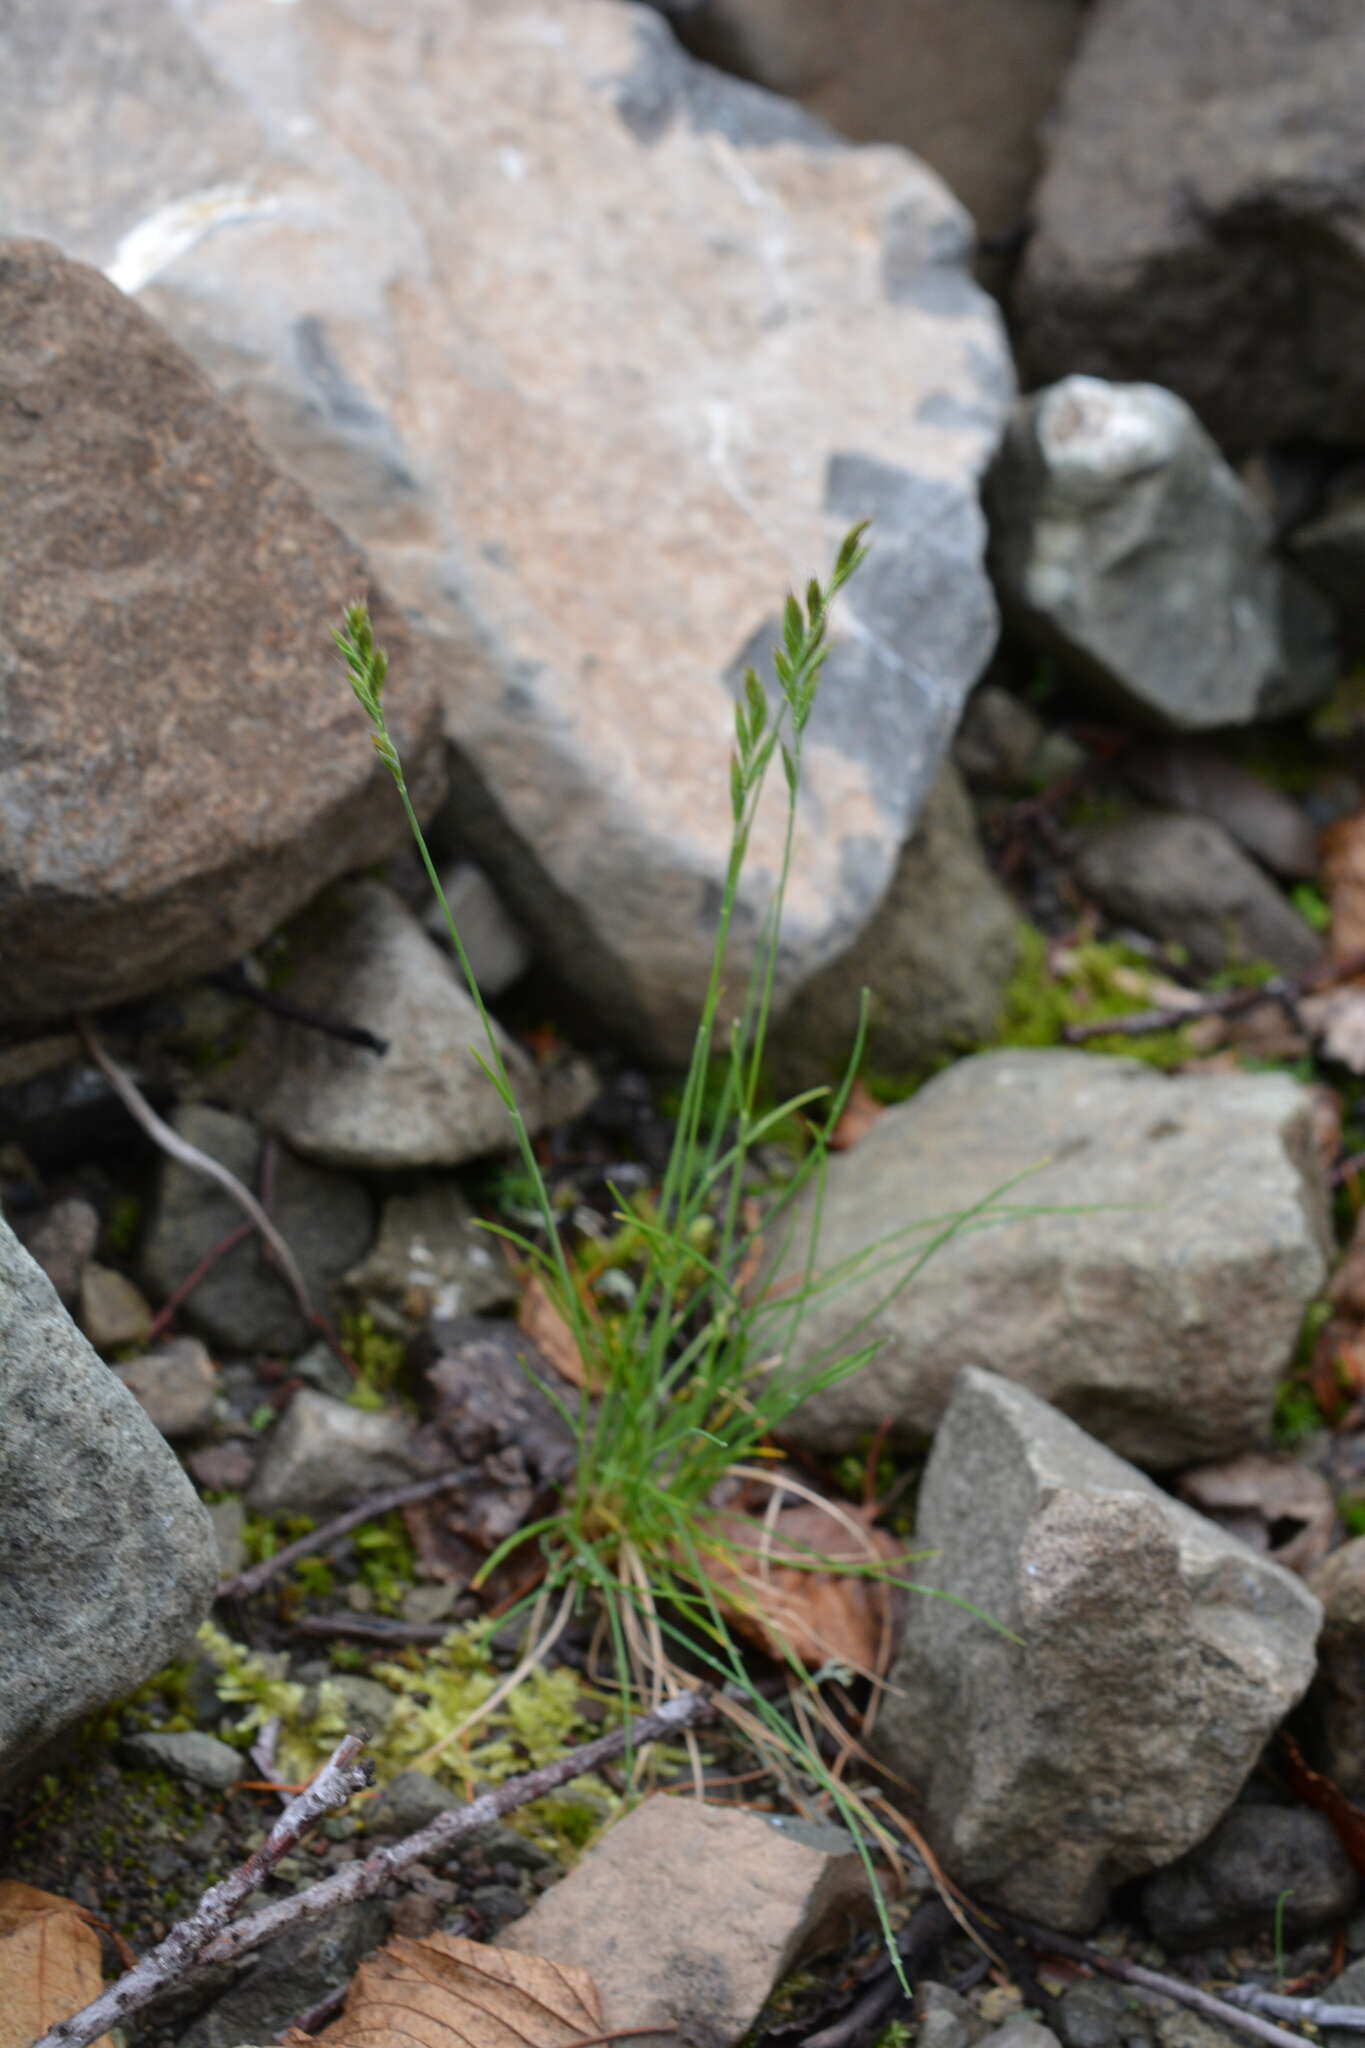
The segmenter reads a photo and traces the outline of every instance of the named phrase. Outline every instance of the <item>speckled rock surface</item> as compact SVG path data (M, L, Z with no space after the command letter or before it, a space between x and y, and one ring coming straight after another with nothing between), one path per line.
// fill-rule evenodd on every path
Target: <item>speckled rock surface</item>
M788 903L779 1000L851 945L878 905L996 631L976 488L1013 390L999 313L970 278L970 222L934 174L895 147L851 148L790 104L692 63L652 11L602 0L423 0L367 14L359 34L347 6L171 5L169 0L25 2L26 33L0 109L0 173L12 218L110 269L196 356L282 464L366 551L443 670L454 792L466 842L546 961L654 1058L686 1055L708 963L730 825L726 769L735 675L772 646L782 585L825 570L847 525L874 516L877 551L847 595L807 748L804 834ZM781 842L777 801L758 821L737 952L750 946ZM61 110L76 100L92 111L76 128Z
M208 1609L218 1572L212 1525L169 1448L130 1394L71 1323L46 1278L0 1219L0 1547L7 1562L0 1583L0 1790L19 1776L43 1742L94 1709L129 1692L178 1654Z

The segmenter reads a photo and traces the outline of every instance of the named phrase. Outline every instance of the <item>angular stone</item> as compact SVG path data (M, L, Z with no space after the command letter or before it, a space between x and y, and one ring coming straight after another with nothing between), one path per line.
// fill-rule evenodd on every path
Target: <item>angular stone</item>
M1291 880L1313 879L1319 872L1318 830L1305 811L1285 793L1232 758L1198 742L1154 741L1124 750L1117 765L1127 785L1139 795L1162 808L1207 818L1228 833L1248 854L1276 874Z
M78 1196L61 1199L22 1229L21 1237L26 1249L48 1277L64 1306L71 1309L79 1298L82 1275L95 1250L99 1238L100 1218L93 1204Z
M305 1388L295 1394L285 1414L269 1436L247 1493L247 1504L254 1513L326 1515L344 1510L373 1492L409 1482L420 1473L408 1453L412 1430L408 1419L394 1411L367 1411Z
M260 1011L240 1059L215 1078L216 1092L285 1139L300 1154L338 1167L392 1169L458 1164L513 1144L510 1118L473 1054L486 1054L482 1025L455 967L393 891L371 878L334 885L283 936L285 969L279 992L316 1015L367 1030L386 1045L382 1053ZM499 1031L500 1045L527 1125L538 1128L540 1109L535 1072L526 1056Z
M606 2029L658 2025L695 2048L729 2048L747 2032L770 1993L802 1956L841 1943L872 1907L866 1878L849 1838L836 1830L837 1849L809 1847L752 1813L657 1795L612 1828L587 1857L497 1940L499 1946L586 1968L599 1991Z
M1365 1800L1365 1535L1343 1544L1309 1577L1310 1588L1323 1603L1325 1618L1319 1653L1319 1670L1306 1707L1318 1743L1314 1759L1350 1800Z
M174 1441L194 1435L207 1427L213 1416L217 1387L217 1371L203 1343L193 1337L174 1339L158 1350L117 1368L120 1377L164 1437Z
M182 350L143 311L97 273L39 242L0 242L0 426L0 666L5 702L0 774L0 1021L26 1021L123 1000L236 959L335 874L375 859L402 841L405 829L387 773L377 761L327 638L344 602L370 580L358 551L268 459ZM409 642L400 620L377 598L376 623L395 653L394 723L407 747L416 802L429 810L440 792L435 699L425 654ZM58 6L45 28L60 42L81 9ZM8 64L5 77L18 90L23 64Z
M1281 973L1299 977L1321 962L1322 939L1224 829L1210 819L1172 814L1146 814L1082 838L1075 854L1074 871L1082 889L1113 917L1157 938L1182 945L1196 971L1210 975L1231 964L1268 963Z
M895 1441L920 1441L938 1426L962 1369L985 1363L1051 1401L1121 1453L1158 1470L1258 1447L1268 1435L1277 1385L1294 1352L1304 1312L1326 1276L1327 1210L1309 1092L1282 1075L1206 1074L1169 1078L1138 1062L1064 1050L1012 1050L965 1059L883 1114L854 1150L830 1161L817 1273L881 1245L878 1272L855 1276L806 1308L790 1365L799 1372L818 1356L877 1344L875 1355L853 1378L810 1399L784 1424L784 1435L819 1454L855 1449L889 1420ZM896 1292L916 1257L957 1217L968 1218ZM795 1260L812 1216L810 1196L791 1211ZM784 1313L776 1303L760 1341L779 1351ZM887 1263L887 1233L900 1232L905 1264ZM997 1220L967 1213L994 1195Z
M920 1599L891 1673L875 1736L880 1755L923 1794L925 1831L951 1874L972 1893L1066 1930L1094 1926L1114 1885L1171 1861L1202 1839L1232 1802L1270 1734L1308 1687L1321 1608L1302 1582L1181 1505L1024 1388L974 1368L963 1374L930 1456L920 1496L915 1543L931 1553L916 1565L916 1579L977 1611L940 1599Z
M863 988L872 996L866 1055L880 1072L903 1073L927 1067L943 1055L978 1045L994 1031L1006 985L1017 961L1019 921L1014 905L986 862L967 795L955 768L948 764L927 799L881 905L857 943L833 966L812 976L793 1001L773 1040L773 1059L785 1085L795 1088L828 1082L842 1071L854 1042Z
M677 13L677 32L695 54L796 99L845 133L860 140L895 141L916 152L941 175L972 213L984 238L1017 233L1040 162L1038 130L1066 68L1083 20L1080 0L692 0Z
M347 1294L391 1312L405 1323L420 1322L431 1316L446 1320L508 1306L518 1290L499 1239L477 1226L472 1209L453 1179L433 1179L414 1190L390 1196L383 1204L378 1235L367 1257L344 1277Z
M165 1770L178 1778L225 1792L245 1776L253 1775L250 1762L238 1751L201 1730L164 1732L146 1732L123 1739L118 1746L124 1761L136 1767Z
M1291 1940L1346 1921L1359 1901L1362 1883L1330 1818L1307 1808L1281 1808L1258 1803L1235 1806L1204 1841L1173 1865L1155 1874L1143 1885L1140 1907L1157 1941L1168 1951L1265 1938L1279 1926Z
M170 1450L132 1397L72 1324L44 1275L0 1220L0 1549L6 1561L0 1584L0 1790L20 1776L44 1744L89 1712L129 1692L182 1651L209 1606L217 1576L212 1524Z
M1014 297L1029 381L1045 382L1076 368L1113 378L1149 377L1181 393L1223 443L1237 448L1306 438L1360 445L1365 409L1365 157L1358 114L1365 97L1365 47L1357 0L1260 0L1250 8L1241 0L1100 0L1064 89L1050 136L1049 164L1035 197L1037 231L1029 243Z
M79 1320L83 1330L97 1350L106 1354L125 1346L139 1346L147 1341L153 1322L152 1311L140 1290L123 1273L90 1260L81 1275Z
M976 485L998 437L1013 382L1000 316L971 280L969 221L932 173L894 148L851 149L791 105L692 63L653 13L600 0L412 0L353 31L334 11L230 0L185 22L171 0L113 0L92 19L83 0L25 1L31 24L0 96L0 176L11 216L105 266L189 347L283 465L361 545L442 666L461 839L551 966L655 1060L687 1055L707 973L730 828L727 766L737 674L774 645L781 585L824 571L846 526L873 515L877 548L843 604L805 757L805 830L788 899L778 1001L850 945L877 908L996 631ZM733 963L740 984L781 850L778 791L756 826ZM119 134L118 164L93 163L94 137ZM384 120L355 123L382 81ZM93 112L76 127L57 110L78 102ZM412 655L395 645L395 683Z
M332 1287L367 1249L374 1233L370 1199L358 1183L299 1160L282 1148L276 1149L268 1211L299 1265L315 1307L326 1313ZM289 1288L253 1232L217 1260L184 1304L183 1316L222 1351L302 1351L311 1333ZM141 1276L155 1295L165 1298L245 1220L241 1209L216 1182L172 1159L162 1165L151 1223L141 1251ZM228 1167L250 1190L257 1190L264 1143L262 1133L243 1118L192 1104L176 1111L170 1121L181 1136Z
M462 860L446 866L439 876L446 901L455 920L474 975L485 998L491 1000L520 978L532 963L533 954L525 935L501 903L487 875L473 862ZM424 927L443 951L449 953L448 929L440 905L433 899L423 912Z
M1303 707L1331 689L1337 673L1329 608L1272 556L1270 520L1180 398L1154 384L1116 385L1089 376L1071 376L1020 403L988 480L990 560L1003 606L1021 633L1060 660L1105 705L1146 722L1190 731L1250 722Z

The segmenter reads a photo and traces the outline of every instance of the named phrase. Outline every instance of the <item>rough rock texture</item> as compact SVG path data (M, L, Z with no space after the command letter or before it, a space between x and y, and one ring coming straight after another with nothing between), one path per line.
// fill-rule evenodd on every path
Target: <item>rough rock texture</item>
M418 1472L408 1453L412 1430L409 1420L395 1410L367 1411L304 1387L295 1394L284 1416L271 1433L248 1490L247 1502L253 1513L323 1515L340 1512L368 1494L410 1481Z
M404 1324L423 1321L432 1314L445 1320L511 1305L518 1296L517 1282L501 1241L475 1223L473 1211L453 1179L435 1179L385 1200L376 1241L364 1260L345 1276L345 1291L370 1306L397 1317Z
M1315 1760L1353 1802L1365 1799L1365 1537L1357 1537L1337 1549L1310 1577L1310 1587L1323 1604L1325 1618L1319 1653L1319 1670L1307 1705L1319 1748Z
M1149 814L1083 837L1074 858L1074 874L1082 889L1110 914L1148 934L1183 945L1195 970L1211 974L1230 964L1267 961L1286 975L1301 975L1320 962L1323 941L1227 832L1210 819L1172 814Z
M1179 397L1151 383L1115 385L1087 376L1071 376L1020 403L989 479L990 560L1003 606L1018 628L1125 715L1189 731L1252 722L1310 703L1337 679L1330 612L1324 601L1271 555L1271 521Z
M121 1740L119 1750L124 1762L136 1767L166 1771L189 1782L200 1784L223 1793L252 1771L251 1761L238 1750L199 1729L185 1731L140 1733Z
M839 1829L820 1829L827 1846L813 1847L753 1814L656 1795L613 1828L583 1861L498 1939L497 1945L588 1969L600 1995L606 2029L659 2025L687 2048L729 2048L747 2032L769 1994L802 1956L847 1939L851 1925L871 1913L865 1876L848 1837Z
M512 1145L509 1116L473 1055L486 1052L480 1019L448 953L436 946L397 895L376 879L355 879L331 888L286 931L281 993L310 1011L367 1030L386 1044L383 1054L259 1011L240 1059L215 1078L215 1091L285 1139L300 1154L339 1167L391 1169L457 1164ZM525 1055L500 1033L502 1049L527 1125L537 1129L541 1110L534 1070Z
M1020 1638L1016 1643L948 1600L922 1600L890 1675L875 1740L888 1764L923 1793L925 1829L947 1868L971 1892L1057 1927L1086 1930L1099 1919L1112 1886L1171 1861L1203 1838L1235 1797L1269 1735L1308 1686L1321 1608L1301 1582L1172 1499L1027 1390L975 1369L963 1375L930 1455L919 1500L916 1543L931 1552L915 1574Z
M1362 1883L1333 1824L1326 1815L1306 1808L1279 1808L1258 1803L1236 1806L1205 1839L1175 1864L1155 1874L1142 1887L1141 1908L1156 1939L1168 1951L1267 1937L1275 1927L1278 1901L1283 1933L1293 1939L1346 1921L1359 1901Z
M678 32L691 50L706 59L796 99L851 137L902 143L937 170L973 214L984 237L1017 230L1040 162L1038 131L1071 56L1082 21L1082 0L700 0L677 13Z
M238 405L271 451L365 549L442 664L464 841L549 962L654 1057L686 1055L707 967L730 823L726 766L736 668L770 647L782 583L824 570L846 525L874 514L877 550L850 592L807 752L807 829L788 906L781 997L851 944L877 907L995 633L976 484L999 435L1013 382L999 314L969 279L969 221L932 173L893 148L853 150L791 105L692 63L655 13L603 0L426 0L368 14L361 34L342 5L264 8L249 0L185 12L167 0L23 0L24 31L0 98L0 177L13 218L57 235L139 293ZM740 953L778 859L779 803L756 831Z
M303 1161L278 1145L272 1152L270 1215L296 1258L316 1308L327 1314L331 1290L369 1247L373 1234L372 1203L360 1184ZM253 1232L216 1262L185 1303L184 1317L222 1350L298 1352L313 1335L288 1287ZM240 1209L217 1183L168 1158L161 1165L152 1220L140 1253L142 1277L159 1300L168 1295L245 1220ZM192 1104L176 1111L170 1120L181 1136L225 1165L253 1191L258 1189L265 1141L261 1132L240 1116Z
M1365 96L1365 49L1357 0L1201 0L1101 0L1062 96L1016 301L1026 367L1036 382L1079 369L1113 377L1149 376L1183 394L1223 442L1240 447L1305 436L1360 444L1365 437L1365 145L1358 113Z
M45 1276L0 1219L0 1553L6 1561L0 1585L0 1791L28 1766L43 1743L95 1708L124 1695L180 1653L209 1606L218 1571L212 1525L168 1447L138 1405L72 1324Z
M925 804L881 906L855 946L836 965L813 976L795 998L772 1043L775 1066L793 1087L826 1082L842 1071L855 1038L862 988L870 990L873 1001L867 1042L869 1059L882 1072L921 1070L943 1055L982 1043L994 1030L1004 990L1018 957L1018 916L984 857L967 794L955 768L947 764Z
M987 1365L1035 1390L1125 1456L1159 1469L1257 1447L1268 1433L1277 1383L1293 1354L1303 1314L1325 1277L1326 1205L1308 1091L1280 1075L1164 1076L1138 1062L1060 1050L995 1052L960 1062L880 1118L855 1149L830 1162L817 1270L833 1268L899 1229L907 1262L858 1278L807 1310L791 1362L798 1370L827 1347L880 1346L856 1377L806 1402L784 1428L793 1441L821 1452L852 1449L889 1416L895 1438L914 1441L936 1429L963 1367ZM933 1234L992 1194L1014 1214L967 1223L888 1301L886 1297ZM798 1248L811 1211L808 1198L792 1212ZM776 1307L771 1348L780 1349L782 1314Z
M100 1216L93 1204L78 1195L58 1200L34 1219L27 1219L19 1233L27 1251L48 1277L64 1306L72 1309L79 1297L83 1273L96 1249L100 1232Z
M268 2043L298 2016L347 1983L360 1961L386 1937L389 1914L381 1900L340 1904L323 1919L295 1926L249 1957L237 1981L203 2015L179 2035L178 2048L236 2048L245 2043Z
M1123 750L1117 766L1129 788L1162 808L1207 818L1226 832L1246 851L1274 873L1292 880L1311 879L1319 873L1318 831L1306 812L1289 796L1234 759L1197 742L1156 740Z
M358 551L266 457L183 352L144 312L95 272L39 242L0 242L0 672L0 1022L118 1001L232 961L335 874L375 859L402 841L404 822L329 648L328 630L346 599L370 580ZM408 748L417 804L429 809L440 794L437 708L428 658L380 599L376 625L395 655L394 724ZM18 93L33 90L24 65L0 64Z

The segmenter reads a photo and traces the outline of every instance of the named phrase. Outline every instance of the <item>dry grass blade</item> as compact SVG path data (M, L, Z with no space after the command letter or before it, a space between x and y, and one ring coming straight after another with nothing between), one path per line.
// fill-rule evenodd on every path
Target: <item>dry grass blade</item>
M93 2001L103 1987L100 1941L82 1910L71 1901L18 1882L0 1882L0 2048L28 2048L53 2022ZM110 2036L105 2034L95 2048L111 2048Z
M342 2015L318 2037L336 2048L565 2048L603 2032L602 2010L593 1981L585 1970L551 1962L537 1956L487 1947L457 1936L436 1933L423 1940L396 1939L356 1971Z

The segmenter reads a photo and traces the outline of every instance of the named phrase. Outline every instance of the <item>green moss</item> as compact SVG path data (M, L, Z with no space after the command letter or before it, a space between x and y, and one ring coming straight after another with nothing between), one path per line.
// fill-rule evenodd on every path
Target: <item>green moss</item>
M357 1529L352 1538L361 1580L371 1591L376 1612L398 1614L404 1591L413 1583L415 1563L414 1547L400 1513L394 1512Z
M406 1360L406 1349L402 1338L380 1331L369 1311L359 1310L342 1315L339 1328L340 1342L356 1368L356 1384L348 1398L351 1405L377 1411L386 1406L399 1391Z
M1132 975L1151 976L1150 962L1122 943L1091 941L1067 948L1050 958L1048 942L1034 926L1022 927L1018 964L1004 995L993 1046L1046 1047L1064 1044L1064 1027L1132 1014L1145 1006L1141 994L1134 991ZM1182 1028L1133 1039L1116 1034L1087 1039L1080 1048L1088 1052L1137 1058L1164 1069L1181 1066L1192 1056L1187 1029Z
M115 1256L124 1257L131 1251L136 1239L142 1216L142 1202L133 1194L123 1194L113 1200L104 1219L104 1240L108 1251Z

